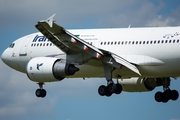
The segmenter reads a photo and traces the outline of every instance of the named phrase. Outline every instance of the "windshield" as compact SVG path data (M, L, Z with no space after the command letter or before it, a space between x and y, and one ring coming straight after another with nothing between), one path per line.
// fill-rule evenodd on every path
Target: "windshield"
M9 48L13 48L15 44L16 43L12 43L9 47Z

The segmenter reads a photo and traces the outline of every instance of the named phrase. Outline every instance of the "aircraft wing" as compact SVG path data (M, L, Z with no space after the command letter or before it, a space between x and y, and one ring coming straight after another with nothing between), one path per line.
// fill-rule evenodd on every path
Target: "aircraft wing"
M53 19L55 15L54 13L54 15L47 19L48 20L39 21L37 25L35 27L50 41L60 49L67 54L75 53L79 53L84 52L91 56L100 60L104 63L108 64L113 67L118 68L122 68L123 65L132 71L140 75L139 71L136 66L132 64L126 60L114 54L104 50L101 50L95 47L83 40L77 37L60 26L55 23L54 23Z

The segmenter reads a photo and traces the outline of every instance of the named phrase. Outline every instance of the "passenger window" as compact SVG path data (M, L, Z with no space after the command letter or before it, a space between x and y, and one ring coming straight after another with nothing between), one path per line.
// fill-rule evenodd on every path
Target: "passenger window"
M147 41L147 44L149 44L149 41Z
M36 46L36 43L33 45Z
M52 46L52 43L50 43L50 46Z
M113 43L116 45L117 42Z
M104 42L101 42L101 46L103 43Z
M113 45L113 42L111 42L111 45Z
M48 42L46 46L50 45L49 44Z
M156 41L154 41L154 44L156 44Z
M45 43L42 45L45 46Z
M33 42L31 45L32 48L33 44Z
M109 45L110 43L111 42L106 43Z
M141 44L141 41L138 43Z
M175 43L175 40L173 40L173 43Z
M167 43L169 41L167 40L164 42Z
M39 46L39 43L36 45Z
M177 43L179 43L179 39L178 38Z
M152 44L152 41L149 43Z
M129 44L131 44L131 41L129 41Z
M169 43L171 43L171 40L169 40Z
M136 41L136 44L138 44L138 41Z
M145 41L143 41L143 44L145 44Z
M158 42L159 45L160 41L160 39Z
M106 42L104 42L104 45L106 45Z
M39 45L42 46L42 43Z
M127 41L124 43L127 44Z
M124 44L123 40L121 44L123 45Z
M134 44L134 41L131 43Z
M117 43L120 44L120 41Z
M164 40L162 40L161 43L164 43Z

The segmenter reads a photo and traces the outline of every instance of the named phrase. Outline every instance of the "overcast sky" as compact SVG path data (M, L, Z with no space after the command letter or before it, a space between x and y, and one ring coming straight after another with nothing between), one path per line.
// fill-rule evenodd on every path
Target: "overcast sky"
M66 120L126 120L130 120L134 119L141 120L180 120L180 98L176 101L170 101L166 104L158 103L154 100L154 94L158 91L163 91L162 87L157 88L151 92L139 93L131 93L123 92L119 95L114 95L109 98L99 96L97 92L98 87L103 84L106 84L106 80L97 78L95 79L64 79L62 82L48 83L43 87L47 90L47 96L43 99L36 97L34 92L39 87L36 83L31 81L27 78L26 74L20 73L8 67L0 60L0 120L27 120L38 119L51 120L55 119ZM43 20L56 13L56 18L55 16L56 23L67 29L78 29L101 28L121 28L128 27L130 23L132 27L143 27L176 26L180 26L180 0L174 0L114 0L55 0L0 0L0 37L1 41L0 48L0 54L15 40L21 37L37 31L34 26L39 20ZM175 80L173 78L171 84L171 89L177 89L180 93L180 79Z

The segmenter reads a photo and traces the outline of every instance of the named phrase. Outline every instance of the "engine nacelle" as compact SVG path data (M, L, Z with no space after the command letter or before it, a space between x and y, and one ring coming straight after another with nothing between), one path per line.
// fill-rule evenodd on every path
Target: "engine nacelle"
M79 68L76 68L74 65L70 64L66 64L66 62L65 60L61 60L57 58L47 57L38 57L30 60L27 65L26 71L28 76L30 80L38 82L48 82L59 81L63 79L64 79L64 77L75 74L75 72L79 71Z
M123 91L132 92L140 92L151 91L156 87L161 85L157 83L160 83L157 81L161 79L151 78L131 78L129 79L118 79L118 83L122 85L123 89Z

